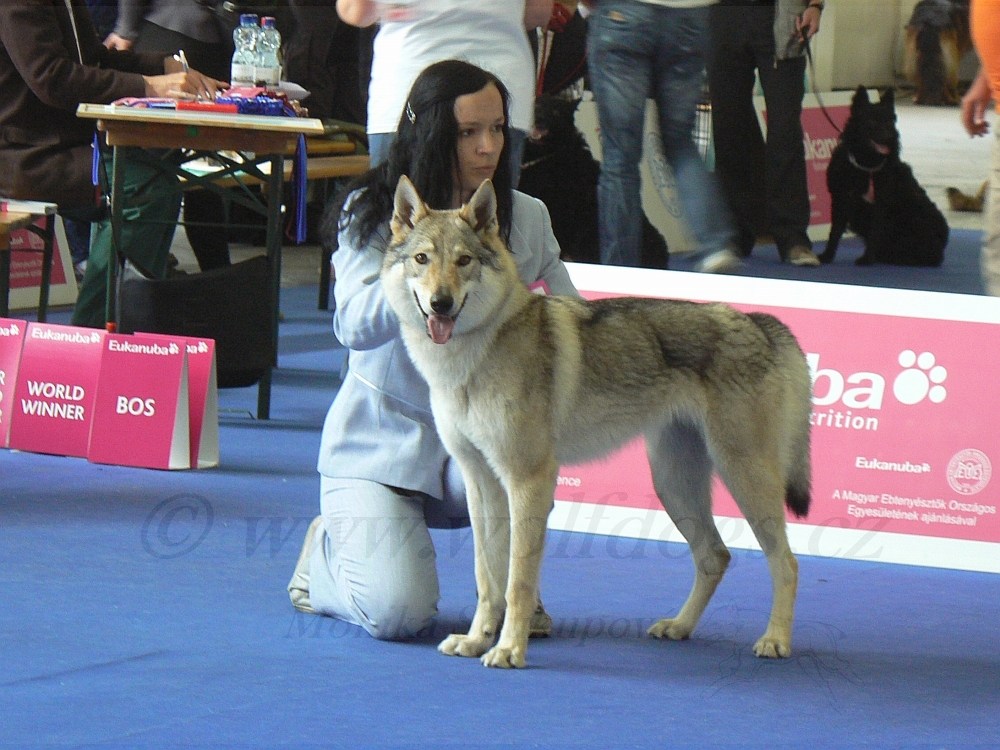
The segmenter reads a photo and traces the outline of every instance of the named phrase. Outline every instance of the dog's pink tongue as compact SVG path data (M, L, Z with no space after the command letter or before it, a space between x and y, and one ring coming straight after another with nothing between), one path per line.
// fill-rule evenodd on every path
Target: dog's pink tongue
M438 344L444 344L449 340L452 334L454 326L454 320L450 317L439 315L430 315L427 320L429 333L433 341Z

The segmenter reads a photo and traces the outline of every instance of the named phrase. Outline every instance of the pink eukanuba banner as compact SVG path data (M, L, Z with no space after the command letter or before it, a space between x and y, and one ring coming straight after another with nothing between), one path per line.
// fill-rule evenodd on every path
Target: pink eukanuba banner
M1000 401L991 354L1000 350L1000 300L981 300L988 313L961 320L913 316L925 299L925 316L964 302L956 295L904 291L908 314L896 315L864 310L808 309L817 305L836 305L839 295L846 307L859 307L857 287L732 277L707 279L694 274L655 272L660 292L652 294L647 278L633 294L667 297L672 287L680 298L704 301L715 286L717 298L744 312L759 311L774 314L793 331L806 355L813 376L812 449L812 503L806 524L1000 543L1000 476L993 477L994 464L1000 461L1000 432L995 428ZM641 438L606 460L561 468L556 500L659 509ZM580 289L627 287L637 270L600 268L603 276L577 265L571 271ZM729 493L717 479L714 492L714 514L735 517L741 515ZM742 296L780 301L784 292L790 301L799 294L805 307L735 301ZM866 289L861 297L881 293L889 310L901 290ZM586 298L620 296L620 292L582 291Z

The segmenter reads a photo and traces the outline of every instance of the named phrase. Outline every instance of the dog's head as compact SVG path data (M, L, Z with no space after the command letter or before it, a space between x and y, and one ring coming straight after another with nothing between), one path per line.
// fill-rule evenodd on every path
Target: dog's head
M487 320L503 299L507 288L505 278L516 271L512 258L500 236L496 210L496 196L491 181L484 181L465 206L452 210L432 210L423 202L410 180L404 174L397 185L391 224L392 235L381 272L381 280L387 299L403 326L424 330L436 344L446 344L454 335L475 329Z
M858 160L867 165L889 156L899 156L899 135L896 125L896 116L893 90L888 89L881 93L879 103L872 104L864 86L859 86L853 97L850 116L843 131L842 140Z
M536 98L534 109L534 125L531 135L531 143L546 145L565 142L576 133L575 114L580 100L563 99L546 93Z

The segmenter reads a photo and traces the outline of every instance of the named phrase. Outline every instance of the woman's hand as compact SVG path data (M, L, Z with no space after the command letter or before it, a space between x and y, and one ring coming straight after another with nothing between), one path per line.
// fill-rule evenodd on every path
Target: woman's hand
M989 129L989 124L984 117L992 101L992 94L988 77L982 69L961 102L961 122L971 137L987 135Z
M807 41L813 37L819 31L820 27L821 10L818 6L810 5L806 9L801 15L796 18L796 29L797 33L802 40Z
M205 99L210 101L214 99L216 92L227 89L229 84L211 78L194 70L186 72L172 72L159 76L143 76L146 86L145 95L149 97L161 97L185 99Z
M112 31L106 38L103 43L106 48L115 50L126 51L130 50L134 43L130 40L124 39Z

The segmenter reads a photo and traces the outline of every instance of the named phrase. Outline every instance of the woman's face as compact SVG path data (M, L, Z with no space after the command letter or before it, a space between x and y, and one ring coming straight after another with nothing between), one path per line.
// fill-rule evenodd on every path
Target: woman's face
M457 149L458 160L456 165L454 207L458 207L469 199L482 182L493 177L504 145L503 127L504 123L504 112L503 103L499 90L492 82L479 91L455 99L454 112L458 126Z

